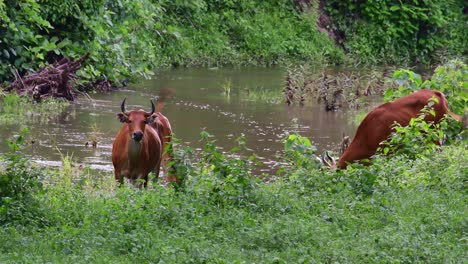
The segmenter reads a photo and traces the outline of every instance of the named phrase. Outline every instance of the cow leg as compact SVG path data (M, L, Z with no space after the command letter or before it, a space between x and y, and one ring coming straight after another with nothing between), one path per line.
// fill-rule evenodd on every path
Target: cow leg
M138 188L141 189L142 187L146 188L147 186L148 179L148 175L143 173L138 173L140 174L134 175L137 177L132 178L132 184L133 186Z
M155 176L153 181L156 185L159 177L159 176L161 164L161 160L160 159L158 163L157 161L157 164L153 170L153 171L155 175Z
M120 171L116 169L114 170L115 180L119 183L118 186L121 187L123 185L124 177L123 173Z
M147 187L148 181L149 180L148 173L145 173L147 174L143 177L144 183L143 181L143 186L146 190Z

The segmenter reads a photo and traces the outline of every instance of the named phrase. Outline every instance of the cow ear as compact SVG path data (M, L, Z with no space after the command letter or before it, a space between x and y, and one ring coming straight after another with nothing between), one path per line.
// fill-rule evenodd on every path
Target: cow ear
M120 122L124 123L128 123L129 121L128 117L125 114L121 113L117 113L117 118Z
M159 117L155 114L150 115L148 118L147 116L146 123L146 124L150 124L149 125L155 122L158 118Z

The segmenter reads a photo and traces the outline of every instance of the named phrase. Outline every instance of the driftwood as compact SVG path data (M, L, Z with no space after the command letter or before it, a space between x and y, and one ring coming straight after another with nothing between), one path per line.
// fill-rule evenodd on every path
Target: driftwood
M74 61L64 58L53 64L45 67L33 73L29 73L22 77L20 75L16 70L15 75L16 80L11 83L5 90L10 91L16 91L18 94L32 96L33 99L38 102L43 98L49 97L60 98L64 98L70 101L74 101L76 97L76 93L73 86L73 82L76 78L75 72L81 67L81 63L91 54L88 52L76 61Z

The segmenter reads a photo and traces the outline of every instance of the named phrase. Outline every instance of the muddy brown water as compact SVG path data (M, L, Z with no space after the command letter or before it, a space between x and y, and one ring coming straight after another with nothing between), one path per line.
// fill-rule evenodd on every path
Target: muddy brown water
M200 132L204 130L213 135L217 145L226 151L237 145L235 139L241 136L245 136L247 144L258 156L264 165L259 170L273 173L279 166L284 145L282 141L289 133L297 132L311 140L320 153L325 149L337 150L343 133L352 137L357 125L353 120L356 113L349 111L326 112L323 106L309 101L303 108L296 105L290 106L252 100L241 90L256 87L281 92L285 77L285 70L280 68L225 68L219 69L193 68L162 71L152 80L148 80L108 94L91 94L92 100L83 97L56 118L51 119L46 123L33 123L27 125L35 143L27 145L23 151L41 164L60 166L63 155L71 156L75 162L99 170L112 171L111 154L113 140L121 126L116 117L116 113L120 111L120 105L123 98L127 97L127 109L150 109L150 100L161 94L161 91L171 91L172 96L166 100L162 112L170 119L175 136L182 142L196 149L202 147L200 140ZM18 131L18 126L8 126L2 125L0 131L3 140L0 145L0 152L4 153L9 149L3 141ZM230 97L224 94L223 87L229 79L231 83ZM93 140L97 140L97 147L93 148L84 144Z

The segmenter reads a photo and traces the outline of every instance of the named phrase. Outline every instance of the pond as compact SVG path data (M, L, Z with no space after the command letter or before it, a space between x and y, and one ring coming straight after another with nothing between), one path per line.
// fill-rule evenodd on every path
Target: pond
M82 98L57 117L44 122L34 122L28 125L34 144L29 144L24 151L38 162L48 165L60 165L61 157L66 155L72 157L74 161L94 169L112 171L111 156L112 142L121 126L116 117L123 99L127 97L127 109L150 109L150 100L161 94L171 94L166 100L162 112L170 119L175 136L182 142L195 148L203 147L200 141L200 132L204 130L213 135L217 145L227 151L236 145L235 139L241 136L245 136L248 147L252 149L264 164L260 171L271 171L277 170L283 148L283 140L288 133L297 132L309 138L321 153L325 149L337 149L344 132L352 138L357 125L353 120L355 114L344 110L333 112L327 112L322 105L309 101L302 107L297 105L287 106L284 102L274 103L264 100L253 100L248 91L265 91L277 95L281 93L285 80L286 71L282 68L256 68L231 68L209 69L203 68L177 69L162 71L154 78L108 94L90 94L92 99ZM3 125L0 130L3 140L20 130L17 126L7 126ZM2 142L0 152L7 152L7 146ZM97 141L97 148L92 148L88 142ZM225 93L226 87L230 88L229 96Z

